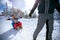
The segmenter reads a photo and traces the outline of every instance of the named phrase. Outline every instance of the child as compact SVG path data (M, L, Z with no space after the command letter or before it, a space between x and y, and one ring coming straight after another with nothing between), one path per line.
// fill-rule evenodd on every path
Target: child
M14 29L22 29L22 23L18 21L18 17L17 19L16 17L13 13L12 18L6 19L8 20L12 20L12 25Z

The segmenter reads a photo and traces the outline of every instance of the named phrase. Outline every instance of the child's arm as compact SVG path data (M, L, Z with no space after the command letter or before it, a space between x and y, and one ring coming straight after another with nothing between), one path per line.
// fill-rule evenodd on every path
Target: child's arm
M9 20L11 19L6 19Z
M6 19L8 20L12 20L14 18L11 17L9 18Z

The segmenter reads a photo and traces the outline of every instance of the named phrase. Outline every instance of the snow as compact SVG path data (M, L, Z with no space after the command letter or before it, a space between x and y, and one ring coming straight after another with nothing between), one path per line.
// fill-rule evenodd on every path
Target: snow
M22 27L24 28L20 30L14 30L11 24L12 21L10 20L6 20L6 18L4 17L0 19L0 40L32 40L33 38L33 34L37 26L37 20L39 19L35 18L28 19L22 18L18 20L21 21L23 25ZM54 20L54 30L52 36L53 34L53 40L60 40L60 35L59 37L60 33L60 20ZM45 24L44 27L40 33L39 34L37 38L37 40L45 40L45 36L47 35L45 35L46 31L45 25L46 26Z

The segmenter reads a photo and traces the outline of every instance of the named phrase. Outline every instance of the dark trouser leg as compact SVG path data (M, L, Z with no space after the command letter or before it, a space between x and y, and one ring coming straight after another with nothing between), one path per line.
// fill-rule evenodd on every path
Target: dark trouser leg
M49 32L48 20L46 22L46 40L48 40L48 30Z
M38 21L37 27L33 35L33 40L37 40L36 39L39 33L42 29L45 23L45 18L41 16L39 16Z
M46 30L47 28L46 35L46 40L52 40L52 36L53 28L53 16L52 18L47 20L46 23Z

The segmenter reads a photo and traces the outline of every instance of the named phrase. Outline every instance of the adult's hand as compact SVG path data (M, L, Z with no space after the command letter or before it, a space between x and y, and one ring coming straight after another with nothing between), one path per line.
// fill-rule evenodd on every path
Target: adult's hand
M32 17L32 13L29 13L29 17Z

